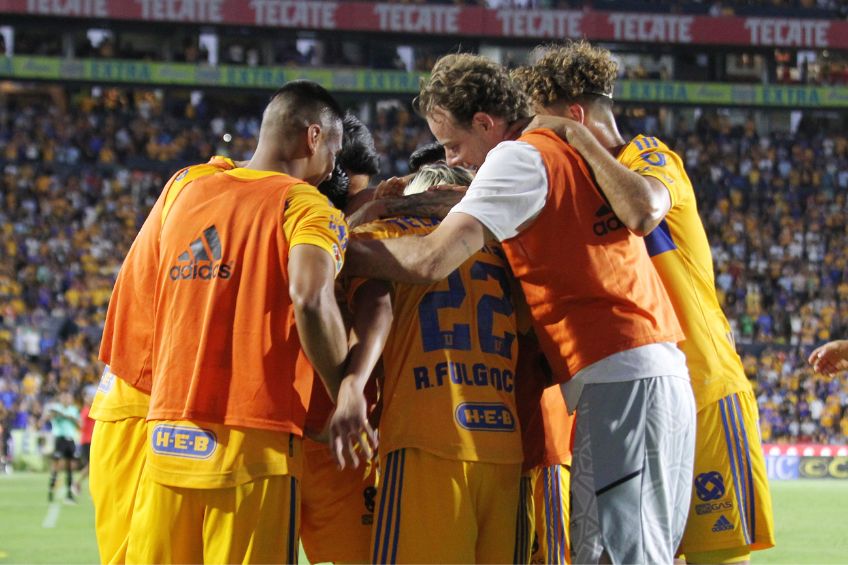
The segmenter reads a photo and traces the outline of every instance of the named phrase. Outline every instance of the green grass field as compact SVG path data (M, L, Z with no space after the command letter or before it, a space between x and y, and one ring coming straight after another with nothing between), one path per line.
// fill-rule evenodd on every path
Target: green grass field
M90 498L84 493L75 507L56 503L52 512L46 500L47 475L43 474L18 473L10 476L0 475L0 565L16 563L49 564L97 563L98 556L93 531L93 510ZM818 480L772 482L777 540L778 546L772 550L756 553L754 563L848 563L848 539L846 527L846 507L848 503L848 481Z

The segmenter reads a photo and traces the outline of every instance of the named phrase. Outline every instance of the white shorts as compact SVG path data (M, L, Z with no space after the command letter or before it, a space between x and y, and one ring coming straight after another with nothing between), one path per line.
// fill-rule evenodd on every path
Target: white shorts
M689 505L695 441L695 405L690 383L684 378L669 376L614 383L588 384L583 389L577 410L572 471L572 511L571 524L572 558L574 563L597 563L605 551L612 563L671 563L684 531Z

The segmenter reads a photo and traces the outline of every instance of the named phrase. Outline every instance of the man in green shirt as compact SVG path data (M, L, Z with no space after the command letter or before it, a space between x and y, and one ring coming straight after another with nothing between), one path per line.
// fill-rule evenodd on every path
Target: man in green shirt
M49 420L55 444L49 484L48 501L52 503L59 468L63 466L66 474L66 487L67 491L65 502L71 504L76 503L72 490L72 468L76 446L75 441L79 428L80 412L77 406L73 404L73 398L71 392L64 391L59 394L59 401L49 403L45 406L44 415L41 421Z

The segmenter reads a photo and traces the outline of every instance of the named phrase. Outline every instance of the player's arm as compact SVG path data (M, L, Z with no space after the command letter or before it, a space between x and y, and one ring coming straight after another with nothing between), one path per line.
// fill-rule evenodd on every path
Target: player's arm
M335 297L334 286L336 267L333 258L326 250L314 245L303 244L294 246L290 251L288 264L289 284L289 292L294 309L296 325L303 349L310 362L321 378L334 402L337 397L345 359L347 354L347 339L340 311Z
M340 468L344 468L348 459L354 468L358 467L359 459L355 447L361 445L365 457L370 461L377 446L377 437L368 420L368 402L364 392L367 383L381 357L393 320L393 314L389 284L384 281L371 279L364 282L355 290L353 303L353 344L350 351L350 359L341 384L336 409L331 418L329 428L331 449ZM363 433L367 441L363 441Z
M405 237L387 240L363 241L351 241L347 254L348 260L345 273L349 276L369 277L409 283L430 283L442 280L480 249L492 236L484 225L474 217L463 213L450 213L434 232L422 237Z
M388 240L352 242L349 251L348 274L411 283L429 283L442 280L491 240L501 241L515 236L544 208L548 191L547 171L538 151L528 144L519 142L507 142L499 145L491 150L464 196L435 230L424 237L406 237ZM455 191L439 191L434 194L456 197ZM424 215L419 207L413 214Z
M445 218L453 207L462 199L463 193L456 191L443 190L439 191L430 191L403 197L392 197L376 199L364 205L348 218L348 224L353 228L378 219L399 216L412 215L423 217Z
M537 116L529 127L544 127L552 130L576 149L591 168L597 183L618 218L636 235L643 236L653 231L666 215L671 206L671 198L668 188L659 180L653 177L640 175L621 164L607 149L602 146L588 128L575 120L553 116Z

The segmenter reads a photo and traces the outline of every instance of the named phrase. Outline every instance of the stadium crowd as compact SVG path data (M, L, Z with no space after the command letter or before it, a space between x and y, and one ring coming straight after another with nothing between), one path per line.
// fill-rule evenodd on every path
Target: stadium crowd
M38 426L44 405L62 390L71 389L80 403L85 388L96 383L102 368L97 359L100 334L114 278L138 228L172 169L221 153L240 160L251 154L258 125L257 117L227 116L201 106L172 107L144 92L107 91L100 96L76 96L68 108L8 104L0 109L0 151L3 246L0 267L0 417L4 431ZM848 334L848 249L846 238L846 192L848 188L848 138L800 130L797 135L758 133L752 121L736 127L725 117L707 112L690 132L681 126L667 142L682 155L699 197L699 205L713 251L719 297L732 326L746 370L759 396L763 441L843 443L848 435L848 380L814 374L805 361L814 346ZM375 113L370 125L379 151L384 177L406 173L409 152L432 139L424 122L401 104L387 104ZM656 127L656 122L620 117L625 136Z

